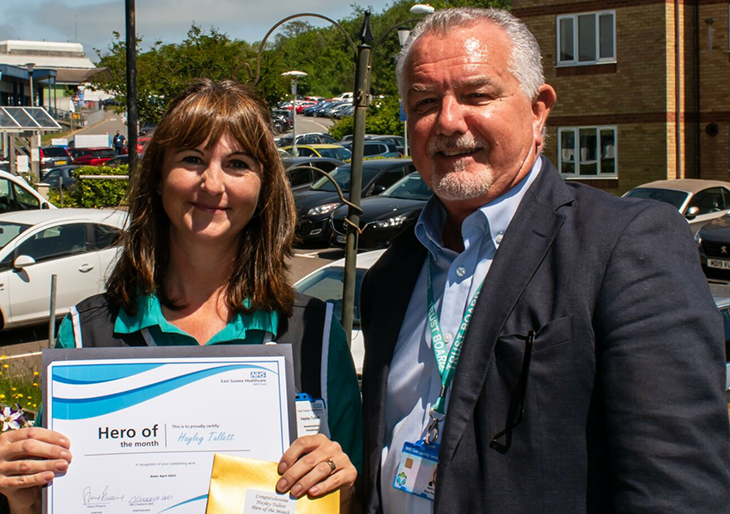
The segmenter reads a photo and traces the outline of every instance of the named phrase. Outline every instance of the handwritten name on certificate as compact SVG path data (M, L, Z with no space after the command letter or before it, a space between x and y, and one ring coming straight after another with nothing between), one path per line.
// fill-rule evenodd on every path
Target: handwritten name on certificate
M291 348L287 345L232 346L189 348L137 348L44 350L44 408L48 428L63 434L70 440L73 459L66 474L56 478L46 491L45 504L47 513L101 514L144 513L201 514L205 512L214 454L218 453L277 462L296 435Z

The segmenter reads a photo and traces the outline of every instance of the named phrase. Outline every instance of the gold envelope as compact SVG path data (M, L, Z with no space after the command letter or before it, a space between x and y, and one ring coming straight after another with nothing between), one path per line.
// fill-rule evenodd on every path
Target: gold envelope
M275 486L280 477L277 471L278 463L243 458L219 454L215 454L211 478L206 514L227 514L243 512L247 490L251 489L275 493ZM340 499L339 490L328 495L317 499L309 499L306 495L296 502L296 514L340 514Z

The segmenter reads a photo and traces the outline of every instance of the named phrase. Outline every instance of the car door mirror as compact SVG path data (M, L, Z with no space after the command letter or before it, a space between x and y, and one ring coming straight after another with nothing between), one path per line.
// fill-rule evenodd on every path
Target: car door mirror
M688 220L693 220L699 213L700 209L696 206L691 206L687 211L684 217Z
M373 187L372 191L372 195L378 195L382 193L386 190L386 187L383 185L377 184Z
M33 265L36 263L35 259L27 255L20 255L14 260L13 265L14 269L18 270L22 270L26 267Z

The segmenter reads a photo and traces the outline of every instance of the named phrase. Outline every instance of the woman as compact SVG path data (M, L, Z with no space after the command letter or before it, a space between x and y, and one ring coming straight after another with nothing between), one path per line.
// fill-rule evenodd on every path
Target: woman
M293 343L297 388L315 397L327 397L329 429L333 440L321 435L299 437L280 460L278 491L317 497L339 488L344 500L349 497L357 472L350 458L360 463L360 400L354 368L342 328L320 302L296 295L286 279L286 257L291 254L295 216L292 195L271 134L269 114L263 102L243 87L231 81L198 80L173 101L149 143L139 172L134 175L129 196L130 227L125 234L123 252L108 282L108 292L83 301L61 325L58 344L63 347L222 344L258 344L270 341ZM34 427L0 435L0 490L8 499L12 512L41 512L40 488L69 467L71 461L70 442L58 433ZM327 362L312 362L312 356L325 355ZM305 330L316 337L303 337Z

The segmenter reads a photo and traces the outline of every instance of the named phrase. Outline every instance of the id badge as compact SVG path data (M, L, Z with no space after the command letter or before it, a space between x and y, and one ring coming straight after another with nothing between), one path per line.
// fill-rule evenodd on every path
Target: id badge
M313 398L304 392L296 395L296 406L297 420L298 436L313 435L321 433L330 438L326 404L322 398Z
M439 448L438 444L431 446L422 441L415 443L406 442L403 447L399 466L394 479L393 488L433 501L435 494L436 475L438 463L438 454Z

